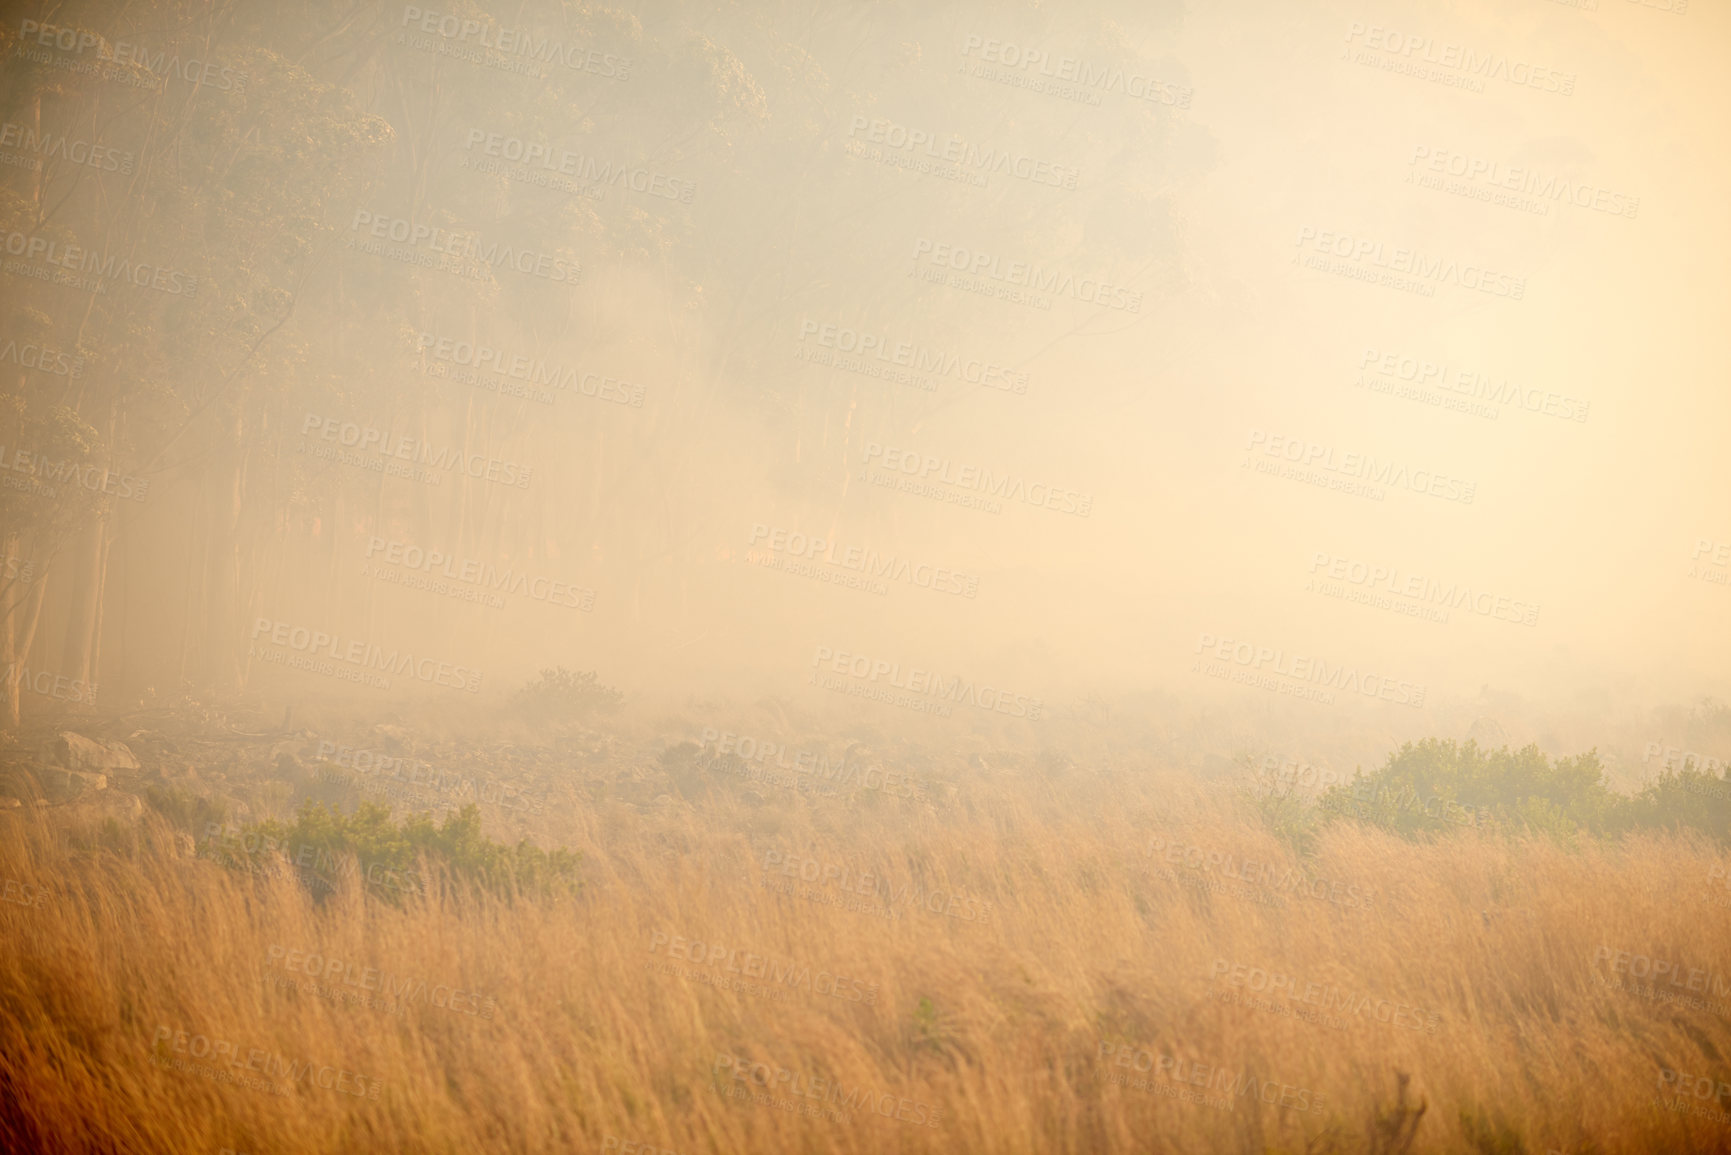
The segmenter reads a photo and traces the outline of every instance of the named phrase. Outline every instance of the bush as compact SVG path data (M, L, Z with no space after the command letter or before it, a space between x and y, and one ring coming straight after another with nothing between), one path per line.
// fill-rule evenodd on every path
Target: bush
M227 813L225 806L202 796L186 792L174 787L147 786L144 796L149 805L171 823L177 830L197 836L210 826L220 826L226 821Z
M1316 809L1305 804L1297 783L1266 774L1255 774L1251 760L1246 756L1240 764L1252 774L1251 785L1239 789L1240 795L1256 812L1264 828L1287 845L1294 854L1302 858L1310 856L1316 849L1316 837L1321 825Z
M1476 742L1428 739L1403 745L1380 770L1368 775L1356 770L1352 784L1332 787L1317 802L1326 822L1348 817L1408 837L1486 823L1568 838L1581 828L1598 835L1621 827L1628 800L1611 792L1595 750L1553 763L1533 744L1519 750L1482 750Z
M515 693L511 702L517 712L529 720L542 723L553 723L579 720L615 707L624 699L621 691L598 683L596 671L575 672L561 667L541 670L539 681L531 681Z
M1721 844L1731 841L1731 781L1696 769L1685 768L1679 771L1667 771L1628 801L1619 817L1618 829L1655 828L1670 830L1690 829L1706 834Z
M420 890L413 870L423 859L447 867L457 877L469 879L500 895L526 889L543 891L580 886L575 877L582 856L562 848L547 852L522 839L514 848L488 839L482 832L479 808L471 803L436 827L428 815L411 815L399 828L392 823L389 808L375 803L362 803L349 815L310 800L302 805L291 827L271 820L247 827L238 841L243 844L281 847L301 867L302 847L314 847L317 862L337 862L351 857L360 863L370 890L394 904L400 904L402 893ZM316 874L302 878L314 887L320 882ZM410 880L406 887L391 877Z

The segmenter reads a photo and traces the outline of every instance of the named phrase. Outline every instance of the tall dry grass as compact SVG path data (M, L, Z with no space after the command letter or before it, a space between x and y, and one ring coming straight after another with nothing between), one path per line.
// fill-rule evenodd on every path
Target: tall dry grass
M970 797L945 810L878 798L859 808L785 807L771 817L718 796L641 815L621 806L579 813L565 842L585 855L579 899L502 901L446 884L398 909L348 886L321 905L293 877L253 878L178 851L160 826L118 836L15 812L0 833L0 878L20 883L0 909L0 1131L9 1149L125 1152L604 1151L628 1141L677 1152L1399 1151L1421 1102L1412 1151L1731 1151L1731 1125L1708 1115L1663 1111L1662 1069L1728 1078L1726 1009L1679 1006L1611 988L1601 946L1731 975L1731 910L1709 890L1710 849L1664 838L1570 848L1465 833L1428 846L1336 827L1303 864L1238 802L1176 778L1082 784L1075 777ZM306 951L491 998L491 1019L415 1001L402 1013L332 1002L271 984L273 947ZM161 1028L354 1072L383 1084L375 1100L299 1081L281 1095L150 1062ZM843 974L871 1003L800 988L776 1000L662 972L674 936ZM968 896L947 916L895 900L895 917L850 908L820 881L821 902L767 890L764 862L775 853L867 872L882 886ZM729 1094L753 1061L870 1093L889 1110L802 1114ZM1398 1025L1366 1012L1319 1021L1231 1000L1254 968L1405 1009ZM1225 879L1226 857L1302 869L1340 902ZM1200 1102L1179 1097L1177 1077L1238 1080L1279 1087L1287 1108L1213 1084ZM673 963L726 979L724 967Z

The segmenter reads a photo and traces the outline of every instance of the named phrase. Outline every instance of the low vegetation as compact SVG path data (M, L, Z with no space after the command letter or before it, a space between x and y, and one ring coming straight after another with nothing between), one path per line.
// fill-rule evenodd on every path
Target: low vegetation
M954 798L820 796L706 771L702 751L666 743L667 798L597 802L562 817L572 850L545 852L483 838L473 813L394 823L376 806L343 815L318 806L240 831L433 880L415 890L234 868L182 850L162 814L146 815L138 840L116 851L30 809L7 816L0 872L12 885L0 919L0 1148L23 1150L605 1151L635 1142L684 1155L745 1151L1369 1153L1726 1150L1726 1120L1692 1090L1731 1079L1731 988L1716 961L1731 938L1731 890L1710 828L1666 819L1664 781L1634 799L1604 791L1592 760L1420 742L1356 784L1380 808L1358 816L1298 798L1252 807L1191 777L1073 759L1056 790L1051 765L932 759L957 784ZM1442 822L1378 795L1450 799L1484 822ZM256 1052L290 1061L237 1082L225 1056ZM317 1081L327 1066L369 1092L346 1095ZM165 798L155 809L197 822L205 812ZM392 999L405 983L428 998Z

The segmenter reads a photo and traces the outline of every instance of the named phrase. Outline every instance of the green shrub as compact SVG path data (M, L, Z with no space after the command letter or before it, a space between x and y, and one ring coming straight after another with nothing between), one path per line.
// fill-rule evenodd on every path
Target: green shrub
M428 815L412 815L399 827L393 824L387 806L363 802L349 815L311 800L302 805L292 826L268 820L245 828L237 842L261 850L235 852L248 857L270 853L264 847L280 847L304 871L309 857L312 863L359 862L370 891L397 905L404 894L421 890L415 870L422 861L447 867L455 877L468 879L501 896L524 890L548 891L578 888L577 871L581 856L563 848L545 852L524 839L514 847L488 839L482 832L479 808L471 803L436 826ZM314 889L324 881L315 873L302 878Z
M174 787L147 786L144 796L148 804L179 830L197 836L210 825L220 826L225 822L227 813L225 806L202 796L186 792Z
M1629 800L1620 816L1619 829L1652 828L1675 830L1688 829L1706 834L1722 844L1731 841L1731 781L1696 769L1686 768L1679 771L1668 770Z
M1240 788L1239 793L1255 811L1265 829L1286 844L1293 853L1301 858L1310 856L1316 848L1316 838L1321 825L1319 811L1305 802L1297 783L1266 774L1257 775L1247 755L1240 764L1252 774L1250 785Z
M539 679L528 683L514 694L511 705L523 717L538 723L556 723L580 720L616 707L624 698L621 691L598 683L596 671L571 671L561 667L541 670Z
M1611 792L1595 750L1552 762L1533 744L1519 750L1483 750L1474 742L1428 739L1403 745L1382 768L1368 775L1358 769L1351 784L1332 787L1317 801L1325 822L1349 818L1409 837L1487 823L1568 838L1581 829L1600 835L1619 827L1628 799Z

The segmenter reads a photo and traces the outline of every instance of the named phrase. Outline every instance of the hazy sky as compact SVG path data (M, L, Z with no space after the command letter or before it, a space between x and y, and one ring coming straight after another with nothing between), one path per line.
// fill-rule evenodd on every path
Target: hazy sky
M1605 0L1598 11L1530 0L1520 4L1199 6L1166 17L1081 15L1066 8L862 16L798 42L828 79L818 146L843 181L802 185L810 158L763 147L764 194L787 204L787 230L761 254L788 295L758 332L713 337L755 346L722 381L733 403L699 453L724 475L684 630L662 660L718 677L738 663L766 669L765 686L798 684L819 645L918 666L937 664L1052 696L1084 686L1252 694L1191 671L1205 634L1285 655L1250 661L1258 673L1305 656L1458 697L1488 684L1543 699L1594 687L1641 699L1723 693L1730 588L1687 574L1698 543L1731 539L1731 509L1714 474L1731 420L1723 387L1725 288L1709 270L1726 246L1724 157L1700 144L1724 135L1726 15ZM758 524L976 574L977 597L948 596L896 582L879 595L745 563ZM934 392L792 360L807 322L1005 365L1026 376L1026 394L940 377ZM962 505L966 485L937 486L935 498L861 483L899 449L904 476L964 477L964 465L1092 496L1086 518L1010 500L995 514ZM1028 180L992 173L985 188L891 166L880 155L942 159L949 141L1032 157ZM984 294L1016 287L1013 261L1123 289L1120 307L1048 293L1050 308ZM1028 87L1103 72L1097 103ZM966 288L919 278L980 267ZM1126 94L1149 79L1171 103ZM918 131L940 144L894 148ZM1310 467L1304 479L1257 470Z
M1050 703L1088 691L1304 702L1326 713L1368 709L1415 727L1487 686L1542 702L1605 693L1635 705L1726 693L1731 518L1722 471L1727 436L1725 138L1731 17L1715 4L1500 2L1461 4L646 7L581 31L607 59L557 104L537 79L439 52L406 6L382 9L367 49L308 59L391 127L385 162L330 209L333 258L310 275L292 339L311 380L251 435L310 469L309 498L247 614L437 652L506 688L544 664L591 668L627 689L778 694L820 703L933 670ZM499 474L442 488L399 477L339 506L330 494L376 481L326 451L340 423L485 451ZM397 546L508 568L561 586L487 606L377 576ZM387 256L373 241L419 227L417 256L510 242L534 265L482 287ZM167 650L181 631L179 610L128 618L128 654ZM187 522L164 497L132 540L179 543ZM536 400L500 364L555 367L563 385ZM815 688L811 676L844 652L867 672ZM501 352L490 369L463 365L479 344Z

